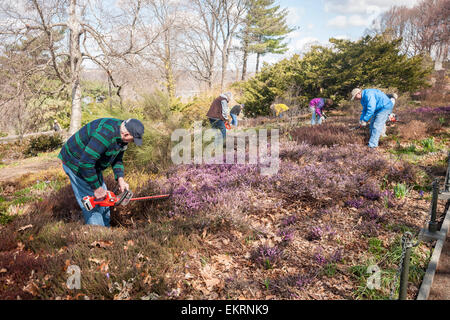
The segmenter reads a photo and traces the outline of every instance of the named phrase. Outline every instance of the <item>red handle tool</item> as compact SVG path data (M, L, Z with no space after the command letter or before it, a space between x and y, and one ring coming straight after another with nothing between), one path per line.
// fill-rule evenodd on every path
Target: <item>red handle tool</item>
M107 195L104 199L100 200L96 200L94 196L85 196L83 199L83 204L85 208L89 211L93 209L97 205L104 207L110 206L121 205L125 206L131 201L152 200L165 199L169 198L172 194L166 194L149 196L134 198L132 198L133 194L130 190L125 190L123 193L117 196L111 191L107 191Z
M97 200L94 196L85 196L82 201L84 206L86 210L91 211L95 206L99 205L103 207L112 206L114 206L118 200L117 196L112 192L107 190L107 194L105 198L101 200Z

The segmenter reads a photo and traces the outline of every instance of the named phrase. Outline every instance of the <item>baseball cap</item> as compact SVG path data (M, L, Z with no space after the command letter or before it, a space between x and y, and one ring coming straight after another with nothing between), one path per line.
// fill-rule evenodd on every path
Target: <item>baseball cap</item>
M353 89L351 94L352 96L351 100L354 100L355 96L359 93L363 91L359 88L354 88L356 89Z
M129 133L133 136L134 140L134 142L137 146L141 146L142 144L142 139L144 132L144 126L140 120L136 119L129 119L124 122L125 127Z

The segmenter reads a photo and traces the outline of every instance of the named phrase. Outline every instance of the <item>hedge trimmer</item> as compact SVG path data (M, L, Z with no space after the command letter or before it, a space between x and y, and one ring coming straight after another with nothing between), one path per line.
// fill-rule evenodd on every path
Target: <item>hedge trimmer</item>
M105 198L100 200L97 199L93 196L85 196L82 202L87 211L91 211L96 206L107 207L118 206L120 205L125 206L131 201L156 200L165 199L169 198L172 194L165 194L149 196L139 197L133 198L133 194L130 190L125 190L124 192L117 196L111 191L107 191L107 194Z

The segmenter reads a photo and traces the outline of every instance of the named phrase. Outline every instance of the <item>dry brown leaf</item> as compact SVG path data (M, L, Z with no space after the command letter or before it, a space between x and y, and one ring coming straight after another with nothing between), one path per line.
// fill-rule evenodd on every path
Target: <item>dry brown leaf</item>
M220 254L218 255L213 257L213 260L217 261L218 263L224 265L228 270L233 264L233 258L230 256L222 254Z
M94 248L94 247L106 249L106 248L111 246L114 243L111 241L94 241L94 242L89 245L89 246Z
M209 278L211 279L204 280L207 287L207 289L211 291L212 290L214 286L216 286L220 283L220 279L216 278Z
M193 279L194 277L192 274L188 273L185 274L185 279Z
M109 270L109 262L104 262L99 266L98 265L97 269L104 273L107 273Z
M37 296L38 294L38 287L32 280L28 282L26 286L23 287L23 291L32 294L33 296Z

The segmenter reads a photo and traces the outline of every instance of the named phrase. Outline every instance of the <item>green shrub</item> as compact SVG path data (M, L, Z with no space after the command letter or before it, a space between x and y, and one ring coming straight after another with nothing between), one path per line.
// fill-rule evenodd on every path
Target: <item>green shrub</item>
M37 137L30 139L28 147L25 149L24 154L27 156L37 156L39 152L49 152L61 147L64 141L62 136L58 134L54 134L52 135L41 135Z

